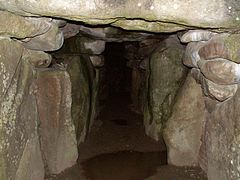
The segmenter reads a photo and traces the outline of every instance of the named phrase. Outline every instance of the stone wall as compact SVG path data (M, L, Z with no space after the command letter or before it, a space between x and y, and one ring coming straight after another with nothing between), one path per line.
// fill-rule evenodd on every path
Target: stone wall
M22 47L20 43L6 38L0 40L0 48L1 60L0 64L1 79L2 79L0 87L1 87L0 118L0 130L1 134L0 143L0 157L1 161L0 170L0 178L4 180L11 179L36 179L42 180L44 177L44 167L38 133L38 112L36 102L36 98L34 94L34 84L33 86L34 75L33 68L27 59L23 58L26 51L24 47ZM33 172L28 171L33 168L37 170Z
M171 1L166 2L165 0L144 0L138 1L126 0L122 1L106 0L90 1L74 0L76 1L68 0L64 1L60 0L56 0L52 1L48 0L32 1L21 0L17 1L10 1L0 0L0 8L8 11L27 16L35 16L60 17L71 20L81 21L90 24L108 24L130 30L138 30L154 32L175 32L179 30L188 29L188 27L213 28L234 28L239 27L239 13L238 11L240 4L238 0L200 1L196 0L177 0L173 2Z
M231 180L235 180L240 178L240 145L239 147L240 141L240 127L239 121L240 115L238 109L238 105L240 101L240 94L239 89L236 94L233 98L228 101L218 104L210 114L207 118L206 127L206 143L207 161L208 167L207 165L208 179L215 179L224 180L228 179Z
M213 180L217 179L226 180L230 179L233 180L239 179L239 151L239 115L239 111L237 110L239 98L239 57L238 34L220 34L207 31L196 30L188 32L181 37L181 42L188 42L183 62L186 65L192 68L191 73L188 78L179 94L179 96L176 100L171 118L170 118L164 131L164 136L168 150L168 160L170 164L181 166L186 166L199 165L208 173L208 179Z
M71 114L71 87L66 83L63 84L69 77L66 71L64 77L58 76L52 77L50 73L49 79L45 79L41 72L48 72L56 73L52 70L47 68L50 64L52 59L50 55L42 51L45 50L56 50L63 44L63 35L58 29L58 24L50 18L27 18L19 16L6 12L0 11L1 26L0 35L0 87L1 89L0 94L1 98L0 107L0 157L1 161L0 166L0 180L12 179L25 180L29 179L43 180L46 173L58 173L66 168L75 164L77 157L77 146L74 128L72 123ZM52 133L57 132L48 139L46 131L50 132L48 124L54 124ZM70 146L66 146L66 142L70 143L73 151L69 151L67 158L64 158L65 150ZM57 158L52 160L51 156L55 153L57 153ZM54 141L60 138L57 145L51 143ZM58 99L54 96L57 91L59 96ZM61 96L66 97L65 102ZM68 104L64 109L60 108ZM55 83L51 85L50 80ZM57 75L60 70L56 70ZM44 105L44 100L48 101ZM66 80L59 84L65 78Z
M37 105L39 120L39 124L38 129L42 153L46 166L45 166L47 174L58 174L65 169L70 167L75 164L78 156L76 135L71 113L72 103L72 91L70 77L67 71L59 69L53 68L47 68L45 69L38 69L36 73L36 78L35 82L37 87L36 95L37 99Z
M99 40L95 40L91 38L79 36L74 36L66 40L62 48L57 52L52 55L56 57L56 61L53 65L53 67L64 66L70 77L72 92L72 108L71 106L72 117L76 130L78 144L84 141L98 112L98 100L100 75L100 71L99 67L103 66L104 62L104 58L101 54L105 48L105 41Z
M79 32L98 37L98 40L79 37L68 41L74 46L67 49L72 52L80 50L80 54L64 57L64 63L52 62L51 56L43 51L56 51L63 45L65 21L50 18L54 17L79 21L94 25L99 24L110 25L130 30L141 30L151 32L174 32L195 27L209 29L204 31L200 30L191 30L180 36L182 43L188 43L182 62L192 70L184 84L184 79L186 72L180 61L184 51L175 36L167 39L149 56L149 63L146 67L148 76L146 83L146 95L144 113L146 133L158 141L164 128L164 136L168 149L169 163L177 165L200 165L208 174L209 179L235 180L240 178L239 157L239 113L238 109L239 97L240 68L239 63L239 24L240 16L239 11L240 3L236 0L205 1L193 0L177 0L173 2L160 0L147 1L143 0L139 2L133 1L85 1L77 0L73 2L60 0L52 1L10 1L0 0L0 120L0 180L12 179L25 180L31 179L43 180L45 175L57 173L74 164L77 158L77 142L83 141L96 115L96 108L99 84L99 71L94 67L102 66L103 59L100 55L104 48L104 40L125 41L124 34L119 35L122 38L116 39L116 34L121 30L112 28L93 28L75 25L75 29L70 36L75 35ZM142 40L141 35L148 38L149 34L135 32L134 36L128 34L132 41L136 38ZM65 148L69 148L69 154L64 154ZM107 32L115 37L106 37ZM201 95L200 87L196 82L200 84L203 91ZM78 88L82 89L81 93L77 94ZM192 108L186 106L192 104Z
M176 36L172 36L167 39L163 41L160 45L151 55L149 61L149 68L147 72L148 76L146 84L146 93L144 109L144 121L146 133L157 141L162 137L162 131L164 127L166 122L170 116L172 112L172 107L174 103L175 97L179 89L184 81L186 74L186 68L182 64L181 60L184 53L184 47L180 43Z

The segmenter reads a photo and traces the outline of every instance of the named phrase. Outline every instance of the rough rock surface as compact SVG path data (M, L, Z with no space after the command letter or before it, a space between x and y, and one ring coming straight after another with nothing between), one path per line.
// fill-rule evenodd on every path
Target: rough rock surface
M52 22L50 29L46 32L43 34L41 34L32 38L24 40L22 40L23 42L23 46L29 49L37 50L42 51L51 51L58 50L63 44L64 39L62 31L59 30L57 24L53 23Z
M69 56L65 55L64 57L64 61L68 64L67 66L67 70L70 76L72 89L72 108L71 110L72 114L72 118L74 122L76 131L77 139L78 143L83 142L85 139L89 128L91 112L91 87L90 85L92 81L91 82L91 77L89 74L89 64L88 59L86 59L81 56Z
M184 64L198 69L197 80L202 86L204 94L215 99L212 104L206 101L206 109L210 114L203 132L204 144L201 148L206 154L206 169L210 180L233 180L240 179L239 118L238 106L240 94L238 88L240 76L239 64L240 60L239 39L240 15L239 11L240 1L236 0L203 1L195 0L177 0L173 1L157 0L125 0L121 1L103 0L96 1L92 0L37 0L0 0L0 168L0 180L10 179L25 180L31 179L44 180L44 174L51 173L57 173L74 164L77 157L77 141L81 142L86 136L96 115L99 83L99 70L92 67L90 55L100 55L104 50L105 44L103 40L110 41L142 40L150 36L147 32L174 32L195 27L211 29L217 32L203 31L190 31L182 37L182 42L189 42L185 56ZM164 41L162 45L151 55L149 67L147 63L143 63L142 68L147 70L148 76L144 115L145 120L146 132L157 140L161 134L165 122L172 115L167 125L165 136L169 147L169 163L197 165L197 156L200 144L199 140L200 136L201 124L197 126L197 114L192 114L190 107L184 106L190 95L196 96L201 94L193 94L192 88L184 85L185 91L179 91L185 98L177 96L177 102L172 110L176 95L184 77L185 71L180 62L183 50L181 46L170 38ZM67 51L78 54L78 57L68 57L69 62L65 64L51 64L51 56L42 51L58 50L63 42L63 33L66 38L75 35L80 32L89 38L70 38L68 42L75 43L72 47L68 45ZM184 144L178 138L183 137L175 134L180 128L175 126L182 119L194 119L195 124L180 123L180 127L186 125L180 135L187 136L184 140L189 142ZM65 21L51 19L55 18L80 21L78 26L67 26ZM94 25L104 25L99 28L82 26L82 22ZM150 52L143 52L143 62L148 61L147 57ZM112 26L134 31L125 32ZM224 31L237 34L216 34ZM197 108L195 99L189 103L195 103L193 107ZM184 159L186 151L191 155ZM188 85L195 81L187 79ZM185 110L189 113L189 117L185 117ZM52 69L43 69L51 65ZM93 41L89 36L98 39ZM78 94L79 89L84 90ZM193 128L198 129L192 133ZM135 32L140 30L145 32Z
M190 31L183 35L180 39L184 42L190 42L187 46L184 58L183 59L183 63L188 66L194 69L195 77L202 85L205 95L220 101L224 101L234 96L236 92L238 83L240 78L240 67L238 63L239 61L239 47L235 39L239 39L239 35L231 35L226 33L222 34L211 34L209 31ZM199 40L199 42L191 42L196 40ZM207 37L210 33L212 37Z
M240 95L238 82L239 76L239 48L238 43L239 35L221 34L213 37L206 42L191 43L187 46L192 46L191 48L187 48L187 53L190 55L184 57L191 57L189 61L184 61L189 63L190 67L196 67L200 69L193 68L192 73L195 79L197 79L202 86L204 94L215 99L211 101L208 99L205 100L205 104L209 113L206 119L206 123L202 137L203 143L201 147L200 160L201 160L200 164L207 173L208 175L208 179L213 180L217 179L224 180L228 179L235 180L240 178L239 163L240 152L239 145L239 112L237 109ZM191 62L196 65L196 61L198 66L191 66ZM221 104L215 100L222 101Z
M39 148L40 147L39 140L38 136L36 135L27 141L26 145L21 158L18 169L16 173L16 180L32 180L30 179L43 180L44 178L44 164L42 158L42 154ZM30 169L34 171L31 172L29 171Z
M62 28L64 34L66 34L66 36L69 36L75 32L79 32L80 34L88 36L94 39L102 40L108 42L115 42L134 41L141 41L145 39L147 39L151 37L156 37L161 36L163 35L159 35L145 32L131 31L127 31L119 28L113 27L91 27L91 28L86 26L73 24L67 24L66 26Z
M150 58L149 67L149 75L147 85L147 92L145 105L144 120L145 125L146 129L146 133L152 137L157 140L161 137L162 131L164 124L170 116L172 111L172 108L176 94L184 79L186 74L186 70L181 61L184 51L178 40L174 35L164 41L160 47L154 52Z
M238 88L238 86L237 84L229 85L220 85L213 82L205 78L199 69L193 68L192 67L191 72L196 81L201 84L203 91L204 94L209 97L215 100L221 101L221 102L233 97L235 94Z
M222 85L229 85L236 84L240 81L240 77L237 76L239 76L240 68L238 64L221 58L217 58L205 61L207 60L202 60L198 61L198 65L201 72L206 78L214 82L215 83Z
M76 54L91 54L96 55L100 54L104 51L105 47L105 41L100 40L96 40L86 37L76 36L71 38L70 38L66 40L64 44L59 53Z
M0 180L15 179L19 180L30 179L42 180L44 177L44 165L42 160L42 156L39 143L39 139L37 131L38 123L38 116L36 103L36 99L34 95L33 76L33 67L28 62L31 58L26 59L24 53L24 49L18 42L7 39L0 39L0 80L1 78L0 87L1 88L0 95L1 99L0 106ZM34 168L34 172L28 170Z
M13 37L21 39L29 37L33 37L44 33L48 31L50 29L51 25L50 20L51 22L51 18L42 18L24 17L20 16L4 11L0 11L0 23L1 21L0 28L0 35L6 37Z
M216 180L214 179L224 180L228 179L231 180L235 180L240 178L240 164L239 166L240 158L240 125L239 127L240 118L239 120L240 115L238 109L239 104L240 100L240 91L238 90L235 96L231 99L215 106L215 110L208 116L206 124L206 146L208 169L207 167L208 177L211 180Z
M68 0L64 1L60 0L49 1L51 0L30 1L22 0L18 1L10 0L11 1L0 0L0 6L2 10L6 10L27 16L39 15L51 17L60 17L68 19L81 21L94 24L107 24L111 23L114 25L128 29L134 29L159 32L174 31L185 29L187 25L196 27L227 28L234 28L239 26L239 14L238 9L240 5L239 1L235 0L206 1L190 0L179 0L173 1L157 0L147 1L149 0L133 1L128 0L120 1L101 0L97 1Z
M39 126L39 131L42 149L44 158L46 162L48 173L53 174L57 174L69 167L75 164L78 156L76 139L75 130L72 120L71 115L71 106L72 102L71 93L71 85L70 78L67 72L62 70L53 69L37 70L37 77L36 81L37 89L37 102L40 125Z
M204 44L199 51L199 54L202 59L207 59L222 58L230 60L234 62L239 63L240 61L240 52L239 47L240 43L236 40L240 39L240 35L238 34L220 33L222 34L216 34L208 41Z
M24 53L22 57L24 59L35 68L45 68L49 67L50 63L51 65L52 59L51 55L48 54L44 52L40 51L31 50L27 49L24 49Z
M90 59L92 64L95 68L99 68L104 66L104 56L98 55L100 56L95 56L97 55L93 56L90 56Z
M175 103L173 107L173 112L171 116L167 122L164 131L164 138L168 151L168 163L173 165L180 166L194 166L198 165L199 152L201 144L201 138L203 130L205 119L205 107L202 90L200 85L194 80L190 72L183 86L179 92L176 98Z

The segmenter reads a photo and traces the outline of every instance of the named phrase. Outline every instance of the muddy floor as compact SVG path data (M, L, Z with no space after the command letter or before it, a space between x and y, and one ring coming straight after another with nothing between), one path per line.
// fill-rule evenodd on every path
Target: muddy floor
M204 173L198 168L190 168L184 167L180 168L167 165L167 159L166 148L162 139L158 143L145 135L142 116L131 111L129 98L126 94L122 94L115 97L109 98L110 102L105 102L104 108L95 122L89 135L84 143L80 144L79 149L79 157L78 164L55 177L47 178L53 180L205 180L207 179Z

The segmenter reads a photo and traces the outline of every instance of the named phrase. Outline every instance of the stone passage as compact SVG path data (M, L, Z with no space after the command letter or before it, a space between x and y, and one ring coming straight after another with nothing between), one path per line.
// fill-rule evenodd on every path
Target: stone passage
M105 0L94 1L90 0L43 0L35 1L23 0L13 1L0 0L0 180L42 180L60 173L76 164L82 153L81 145L87 141L103 108L102 103L111 99L113 93L129 92L130 111L142 116L143 131L154 141L159 142L164 139L166 147L168 165L177 166L180 170L194 167L203 169L209 180L240 180L240 133L238 104L239 102L240 64L239 34L240 24L240 1L236 0L203 1L195 0L177 0L173 1L155 0L125 0L121 1ZM131 125L119 116L110 121L120 128L126 128ZM156 173L172 172L166 169Z

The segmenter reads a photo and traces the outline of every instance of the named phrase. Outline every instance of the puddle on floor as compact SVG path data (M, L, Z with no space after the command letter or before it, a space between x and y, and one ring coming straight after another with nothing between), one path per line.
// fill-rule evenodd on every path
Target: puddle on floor
M113 153L106 154L102 154L87 160L67 170L59 175L55 177L50 178L47 180L143 180L148 177L152 176L156 172L158 167L167 163L166 155L165 151L161 152L155 151L157 152L147 152L125 151L121 151Z
M114 119L110 121L117 125L122 126L128 126L128 123L126 119Z
M167 163L166 156L166 152L147 152L125 151L118 152L109 154L103 154L90 159L86 161L82 164L84 173L88 180L142 180L154 174L158 166L163 165Z

